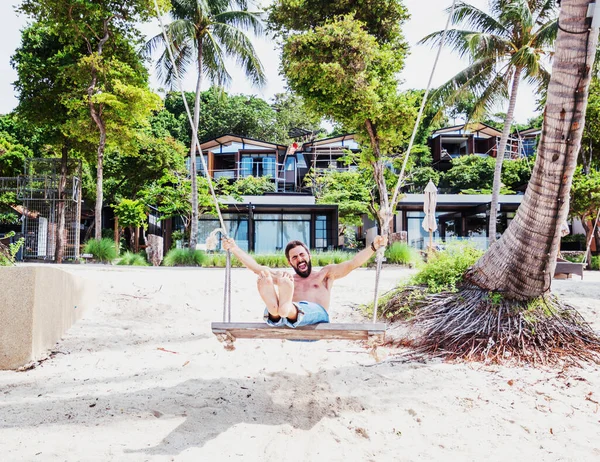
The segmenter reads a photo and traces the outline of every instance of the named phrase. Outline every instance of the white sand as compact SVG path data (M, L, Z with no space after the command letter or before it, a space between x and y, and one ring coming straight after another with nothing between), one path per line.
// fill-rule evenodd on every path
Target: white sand
M600 461L600 368L592 365L564 370L487 366L479 364L450 364L438 361L405 364L377 363L360 345L336 340L313 343L239 340L235 352L226 352L210 331L210 321L221 320L223 271L206 269L126 268L85 265L64 267L94 281L101 288L98 302L55 348L59 353L28 372L0 372L0 460L5 461L356 461L468 460L479 461ZM371 300L375 271L360 269L334 284L332 317L338 321L361 320L356 304ZM583 280L556 281L554 289L577 307L600 330L600 273L586 273ZM259 320L262 310L252 273L241 269L233 271L233 320ZM382 288L389 289L408 272L387 267L382 274Z

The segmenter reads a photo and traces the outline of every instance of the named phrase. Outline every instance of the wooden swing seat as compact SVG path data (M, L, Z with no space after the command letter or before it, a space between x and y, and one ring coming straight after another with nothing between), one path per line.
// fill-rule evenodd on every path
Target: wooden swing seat
M323 323L292 328L286 326L280 327L273 327L263 323L236 323L214 322L211 324L212 332L220 339L227 338L233 341L238 338L245 339L278 339L301 340L368 340L383 341L385 335L386 325L382 323Z

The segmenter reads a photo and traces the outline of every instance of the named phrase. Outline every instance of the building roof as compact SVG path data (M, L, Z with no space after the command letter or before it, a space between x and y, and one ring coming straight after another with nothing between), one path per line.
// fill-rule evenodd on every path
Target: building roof
M333 137L325 138L311 141L303 144L303 148L308 149L312 147L316 147L334 144L336 143L340 143L344 144L344 142L351 141L355 142L355 133L346 134L340 135Z
M247 144L276 150L279 149L285 150L288 146L272 143L243 136L230 134L225 134L221 136L210 140L205 141L200 144L200 149L203 151L213 149L217 147L229 146L234 143Z
M443 210L465 208L490 204L492 199L491 194L437 194L437 200L436 209ZM399 201L397 209L416 210L422 210L425 198L425 194L405 194ZM516 194L512 195L499 195L499 205L516 209L521 203L524 197L522 194Z
M454 134L461 135L474 134L483 135L483 137L498 137L502 135L502 132L490 126L483 123L477 122L478 123L464 124L441 128L434 131L431 136L433 138L439 135L446 134Z

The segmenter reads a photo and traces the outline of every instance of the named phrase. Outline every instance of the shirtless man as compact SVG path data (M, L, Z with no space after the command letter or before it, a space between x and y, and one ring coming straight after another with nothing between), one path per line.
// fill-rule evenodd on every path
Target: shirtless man
M222 245L225 250L229 250L249 269L258 275L258 291L266 305L265 314L265 321L272 326L285 326L293 327L324 322L329 322L328 310L333 282L348 275L351 271L361 266L381 247L387 246L387 237L377 236L371 245L358 253L350 260L342 263L328 265L317 271L312 271L311 256L307 246L299 241L292 241L286 246L285 254L289 264L295 271L295 275L285 272L277 272L266 266L259 265L252 257L238 247L233 239L224 239Z

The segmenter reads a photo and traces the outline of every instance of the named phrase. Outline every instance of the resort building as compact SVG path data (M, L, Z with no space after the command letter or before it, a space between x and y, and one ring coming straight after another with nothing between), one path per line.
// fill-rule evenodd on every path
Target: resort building
M223 217L229 232L243 249L260 253L281 251L289 240L297 239L307 243L311 249L328 250L344 245L338 234L338 204L319 205L305 182L306 176L311 170L315 176L325 170L348 170L356 167L346 165L343 158L350 152L360 152L360 147L352 134L302 142L287 146L230 134L216 138L200 144L207 170L197 161L197 172L215 179L224 178L234 181L250 176L271 178L274 192L258 196L243 196L240 201L230 198L222 202ZM469 239L484 247L487 243L490 195L439 194L436 211L438 229L435 234L436 240ZM434 168L446 171L452 167L452 159L464 155L495 156L501 132L487 125L480 123L448 127L435 131L429 139ZM391 230L414 247L422 247L427 233L422 229L424 195L418 190L417 194L405 194L399 202ZM533 155L539 130L529 130L510 137L508 159ZM523 195L500 196L498 232L502 232L513 219ZM358 241L370 242L378 232L376 223L365 216L361 227L356 228ZM204 215L200 217L198 242L203 242L211 231L220 226L218 221L213 215Z

